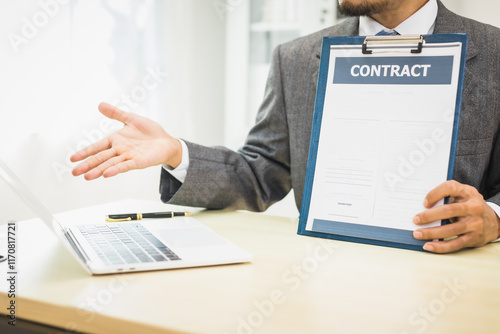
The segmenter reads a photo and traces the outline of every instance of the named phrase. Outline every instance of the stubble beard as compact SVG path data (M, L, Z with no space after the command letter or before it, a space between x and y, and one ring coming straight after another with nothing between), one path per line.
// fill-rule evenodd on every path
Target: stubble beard
M370 16L376 14L382 13L388 8L389 2L388 0L383 0L375 2L365 0L360 3L355 4L348 0L344 0L340 2L340 10L343 15L352 16Z

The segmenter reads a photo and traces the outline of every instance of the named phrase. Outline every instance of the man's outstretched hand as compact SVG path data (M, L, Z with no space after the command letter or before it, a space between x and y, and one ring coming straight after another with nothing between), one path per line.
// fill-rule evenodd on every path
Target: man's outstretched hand
M166 164L175 168L180 164L182 157L182 148L179 140L171 136L157 123L149 119L130 112L125 112L107 103L100 103L98 109L104 116L122 122L125 126L118 131L75 153L69 159L74 162L86 160L76 166L72 172L75 177L84 174L85 180L93 180L101 176L109 177L135 169L141 169L162 164Z

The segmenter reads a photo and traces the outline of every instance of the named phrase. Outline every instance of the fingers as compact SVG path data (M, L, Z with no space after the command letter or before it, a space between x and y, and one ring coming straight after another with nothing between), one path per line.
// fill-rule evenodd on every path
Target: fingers
M114 150L108 150L89 159L78 166L74 169L73 173L78 175L85 174L84 178L88 181L96 179L102 176L106 178L114 176L120 173L124 173L133 169L137 169L137 164L135 160L129 160L123 155L116 156Z
M429 209L423 212L419 213L413 218L413 222L418 225L421 225L440 220L447 219L454 219L457 217L461 217L479 214L484 210L483 205L484 199L474 187L462 184L452 180L443 183L432 190L428 193L424 201L424 206ZM450 197L450 203L434 207L439 201L448 196Z
M447 181L433 189L428 193L424 202L424 206L429 209L416 215L412 221L417 225L424 225L428 223L445 219L451 219L454 223L446 225L414 230L413 236L417 239L423 240L450 239L442 241L429 241L424 245L424 249L436 253L446 253L456 251L463 248L470 247L479 247L494 239L497 234L490 228L492 219L492 214L488 211L493 211L486 203L482 195L478 192L476 188L453 181ZM439 201L446 197L450 198L449 204L446 204L434 207Z
M469 222L464 221L460 221L460 222L444 225L415 230L413 234L416 239L423 240L443 239L449 237L462 235L470 232L474 231L474 226Z
M111 158L105 161L101 164L92 169L85 173L84 178L88 181L96 179L104 175L108 169L112 169L115 166L121 163L126 159L124 155L120 155ZM117 174L119 173L115 173L112 175L105 174L107 175L104 177L109 177Z
M113 119L121 122L125 124L127 124L131 122L131 120L134 116L134 114L123 111L116 107L110 104L105 102L101 102L98 107L99 111L105 116L111 119Z
M84 174L85 180L92 180L102 176L109 177L137 168L137 163L129 157L128 159L123 155L117 155L116 151L113 147L113 139L115 135L111 135L74 153L70 158L71 162L75 162L87 159L74 168L72 173L75 177ZM122 122L126 125L134 121L135 114L123 111L112 105L103 102L98 105L99 111L106 117Z
M423 248L428 251L438 253L446 253L455 251L467 247L473 247L477 239L474 234L474 225L464 221L460 222L441 226L415 230L413 234L416 239L421 240L432 240L449 238L453 236L459 236L453 239L442 241L431 241L426 243Z
M458 198L468 196L470 193L472 188L475 190L475 188L462 184L454 180L450 180L441 184L429 192L424 200L424 205L426 208L430 208L440 201L442 199L446 197L451 197Z
M467 203L453 203L439 206L431 209L429 209L414 216L413 221L416 225L424 225L433 222L456 217L461 217L467 215L470 211Z
M120 173L124 173L133 169L137 169L137 165L135 161L133 160L127 160L110 167L104 171L103 176L104 177L106 178L114 176Z
M76 166L71 173L75 176L78 176L86 173L107 161L112 158L116 156L116 151L113 149L107 149L94 155L85 161ZM78 151L75 155L79 153Z
M92 144L87 147L76 152L70 157L70 162L75 162L83 160L89 157L107 149L111 148L111 143L110 136L102 139L97 142ZM126 124L132 121L134 114L125 112L107 103L103 102L99 104L98 108L101 113L107 117L121 122ZM82 174L77 172L75 175L75 169L72 174L76 176ZM84 174L87 171L83 171Z
M434 241L426 243L423 247L427 251L435 253L448 253L457 251L464 248L468 247L472 240L472 236L468 234L461 236L451 240L445 241Z
M89 157L90 156L100 153L100 152L108 149L111 148L111 142L110 137L106 137L74 153L70 158L70 162L75 162L80 161ZM76 175L73 173L75 176L81 174L76 174Z

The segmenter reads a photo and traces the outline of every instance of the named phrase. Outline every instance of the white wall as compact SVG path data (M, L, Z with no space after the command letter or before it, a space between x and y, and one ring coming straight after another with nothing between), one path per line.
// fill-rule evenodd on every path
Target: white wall
M161 11L169 14L158 28L163 29L161 51L166 57L165 63L168 69L170 79L164 91L165 102L170 110L175 112L163 117L162 123L171 134L193 141L208 145L219 145L223 143L223 130L225 79L225 23L216 10L212 1L188 0L174 0L164 1L160 0Z
M460 15L467 17L486 23L499 27L500 27L500 2L496 0L442 0L443 4L449 9Z
M0 101L0 158L7 162L28 187L51 211L56 212L126 198L158 200L160 166L131 172L108 179L100 179L90 182L71 176L68 158L79 146L99 138L103 133L101 123L104 117L98 113L97 106L100 101L119 101L122 94L129 94L142 80L150 67L157 67L167 75L164 81L131 111L144 113L158 122L174 135L210 145L221 144L223 139L225 27L211 1L189 0L158 0L128 1L124 13L147 7L149 11L143 15L132 15L130 21L119 13L119 20L105 20L110 14L103 8L124 6L121 0L25 0L21 2L1 2L0 7L0 87L2 94ZM6 37L11 33L22 35L21 30L26 18L33 22L33 16L42 11L40 3L61 2L57 11L38 32L16 51ZM10 219L23 219L34 216L4 183L0 181L0 225ZM123 32L126 43L116 44L120 38L116 36L111 45L101 44L110 39L109 31L116 33ZM74 10L91 4L104 7L93 12ZM146 27L135 35L137 25ZM153 27L147 25L152 22L158 23ZM63 168L58 171L54 166Z

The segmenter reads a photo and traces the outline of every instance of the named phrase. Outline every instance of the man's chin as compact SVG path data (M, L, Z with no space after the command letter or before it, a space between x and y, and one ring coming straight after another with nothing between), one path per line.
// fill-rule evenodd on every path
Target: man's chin
M367 0L359 1L347 0L343 0L339 2L340 4L340 11L343 15L350 16L368 16L384 12L387 9L389 2L388 0Z

